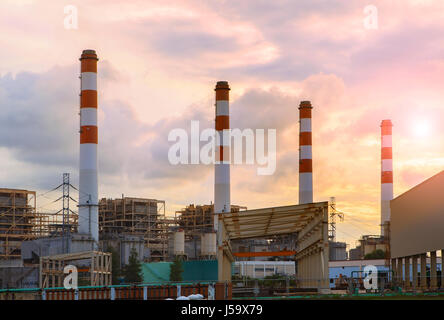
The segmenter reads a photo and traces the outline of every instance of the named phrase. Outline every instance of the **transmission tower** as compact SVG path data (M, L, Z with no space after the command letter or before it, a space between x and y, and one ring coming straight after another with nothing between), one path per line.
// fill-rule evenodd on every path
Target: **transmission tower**
M63 173L63 181L62 188L63 192L62 199L63 203L62 216L63 221L62 226L62 233L63 237L65 240L65 247L64 249L67 254L69 251L69 237L70 239L71 226L69 216L70 211L69 204L70 194L69 196L70 183L69 178L70 180L70 174L68 173Z
M329 241L335 242L336 240L336 216L338 216L341 222L342 221L344 220L344 215L343 213L336 210L336 201L335 197L331 197L329 206L330 208L330 220L328 233L328 237Z

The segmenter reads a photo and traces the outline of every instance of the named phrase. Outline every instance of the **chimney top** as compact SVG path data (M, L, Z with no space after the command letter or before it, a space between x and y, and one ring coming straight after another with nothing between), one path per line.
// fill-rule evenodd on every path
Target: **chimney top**
M299 110L301 108L311 108L309 109L313 108L310 101L301 101L299 106Z
M216 85L215 90L221 90L219 89L226 90L230 90L230 88L228 82L229 81L218 81Z
M382 120L381 125L381 127L392 127L393 125L391 121L392 120Z
M97 57L96 51L91 49L85 49L87 50L83 50L81 57L79 60L86 59L91 59L100 60Z

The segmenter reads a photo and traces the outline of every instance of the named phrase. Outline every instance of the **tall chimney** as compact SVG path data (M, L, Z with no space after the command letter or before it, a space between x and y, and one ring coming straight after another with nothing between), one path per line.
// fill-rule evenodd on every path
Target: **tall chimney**
M382 120L381 125L381 235L385 235L384 228L384 224L390 221L390 202L393 198L393 171L392 148L392 128L393 126L391 120Z
M80 58L81 64L81 83L80 106L80 154L79 177L79 221L78 232L81 234L88 234L95 240L96 246L99 239L98 232L98 186L97 155L98 137L97 114L98 103L97 102L97 63L98 59L95 50L84 50Z
M218 81L215 88L216 98L216 118L215 122L216 136L216 157L215 166L214 213L231 212L230 199L230 137L229 114L229 92L230 88L227 81ZM214 227L217 232L218 226L217 216L215 216L214 223Z
M300 112L300 132L299 141L300 147L299 158L299 204L312 203L313 201L313 188L312 165L312 129L311 120L312 106L310 101L301 101L299 108Z

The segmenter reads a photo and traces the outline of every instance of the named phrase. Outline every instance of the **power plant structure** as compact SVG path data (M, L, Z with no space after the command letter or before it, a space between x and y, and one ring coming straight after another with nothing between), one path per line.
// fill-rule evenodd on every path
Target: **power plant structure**
M214 204L206 205L197 205L191 204L180 210L176 211L174 220L174 224L170 224L170 230L172 230L175 238L177 233L184 237L184 248L170 248L170 252L179 252L179 255L187 259L193 259L202 260L210 258L215 258L216 252L207 248L216 248L216 234L214 231L214 225L216 218L214 208ZM247 209L245 206L231 205L231 212L240 212Z
M161 200L131 197L126 197L122 195L122 198L111 199L103 198L99 202L99 230L100 246L104 249L112 247L118 252L120 252L120 261L122 266L128 263L130 252L132 248L136 248L139 258L144 261L166 261L169 253L168 250L169 226L175 223L173 219L167 219L165 212L165 201Z
M97 112L98 105L97 88L97 65L98 59L95 50L84 50L80 58L81 64L81 70L80 117L80 150L79 173L79 224L78 233L91 236L94 241L93 247L97 249L99 240L98 187L98 154L97 150L98 146L98 135Z
M384 229L386 224L390 222L390 201L393 200L393 163L392 140L392 128L393 126L391 120L383 120L381 123L381 235L384 236L386 232Z
M286 286L286 296L302 292L327 293L344 286L345 271L352 277L354 272L362 273L365 265L377 265L385 282L401 284L404 288L419 287L425 290L443 288L444 278L438 281L438 269L441 264L436 252L442 250L440 228L444 223L440 217L443 201L432 191L444 185L444 176L442 172L393 200L392 120L383 120L381 124L381 236L362 236L356 261L347 256L345 243L335 241L335 216L344 217L336 209L335 201L314 202L312 131L312 103L305 100L299 103L299 204L253 209L231 203L230 176L230 119L229 94L231 89L227 81L217 81L215 88L215 118L216 144L214 170L214 204L185 206L172 217L165 214L165 201L143 197L99 198L98 181L98 130L97 115L98 105L97 88L98 56L94 50L84 50L81 55L80 96L80 132L78 214L64 203L62 210L54 214L37 212L36 203L37 194L33 191L13 189L0 189L0 289L8 287L38 288L41 299L114 299L129 297L148 299L170 298L182 290L198 290L209 297L212 291L220 299L231 298L233 293L245 292L249 278L277 276L292 284ZM120 268L125 269L134 254L141 265L143 284L120 288L125 279L113 280L112 258L116 253L119 258ZM78 269L83 286L90 286L75 293L63 288L64 268L73 265ZM168 272L173 260L181 260L184 266L184 281L194 282L191 288L172 283ZM408 231L416 227L424 232L434 231L419 244L410 243ZM411 218L424 211L430 219L427 223ZM165 282L168 289L161 292L151 282ZM384 251L385 257L376 259L366 257L378 251ZM63 182L63 199L71 197L65 191L70 184ZM350 286L360 286L359 280L350 279ZM415 205L427 197L428 203L422 207ZM415 277L414 267L419 268L420 280ZM234 277L241 278L234 288L232 282ZM405 211L410 219L402 219ZM430 264L430 275L425 271Z
M35 210L36 206L36 192L34 191L11 189L0 189L0 259L8 260L11 259L16 259L21 257L21 242L32 239L40 235L35 233L35 228L39 223Z
M364 235L358 240L359 244L355 248L350 250L350 259L366 259L364 258L370 256L375 252L384 252L385 265L390 265L390 222L391 202L393 199L393 163L392 140L392 129L393 125L390 119L386 119L381 121L381 191L380 214L380 235Z
M299 143L300 147L299 158L299 204L313 203L313 183L312 160L312 106L310 101L302 101L299 106L300 124L300 128Z
M231 212L230 187L230 125L229 102L229 94L230 88L228 82L224 81L220 81L216 83L215 92L215 97L216 101L215 106L215 112L216 148L215 157L216 155L214 170L215 170L214 181L214 213ZM214 230L218 231L218 220L216 216L214 220Z

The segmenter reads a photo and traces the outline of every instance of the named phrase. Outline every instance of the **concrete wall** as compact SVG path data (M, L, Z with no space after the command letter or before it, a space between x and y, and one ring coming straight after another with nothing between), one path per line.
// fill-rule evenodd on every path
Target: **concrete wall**
M39 286L39 274L38 265L33 267L0 267L0 289L13 288L35 288Z
M65 237L44 238L28 241L24 241L22 244L21 254L23 260L37 260L33 263L38 263L38 258L46 256L61 254L70 252L71 253L89 251L91 251L93 247L92 239L87 236L83 236L75 234L72 234L69 238Z
M121 266L128 264L129 258L132 248L136 249L137 255L139 261L144 261L144 259L149 257L150 250L145 247L143 236L121 235L119 238L102 240L100 242L101 246L105 251L109 246L119 253Z
M129 258L130 255L133 248L136 250L139 260L139 261L143 261L143 260L145 253L145 247L143 237L128 236L121 240L120 245L120 251L121 263L126 264L128 264Z
M444 170L438 174L432 177L391 201L391 220L390 224L391 240L391 257L395 258L409 256L444 249L444 198L442 195L444 188Z

